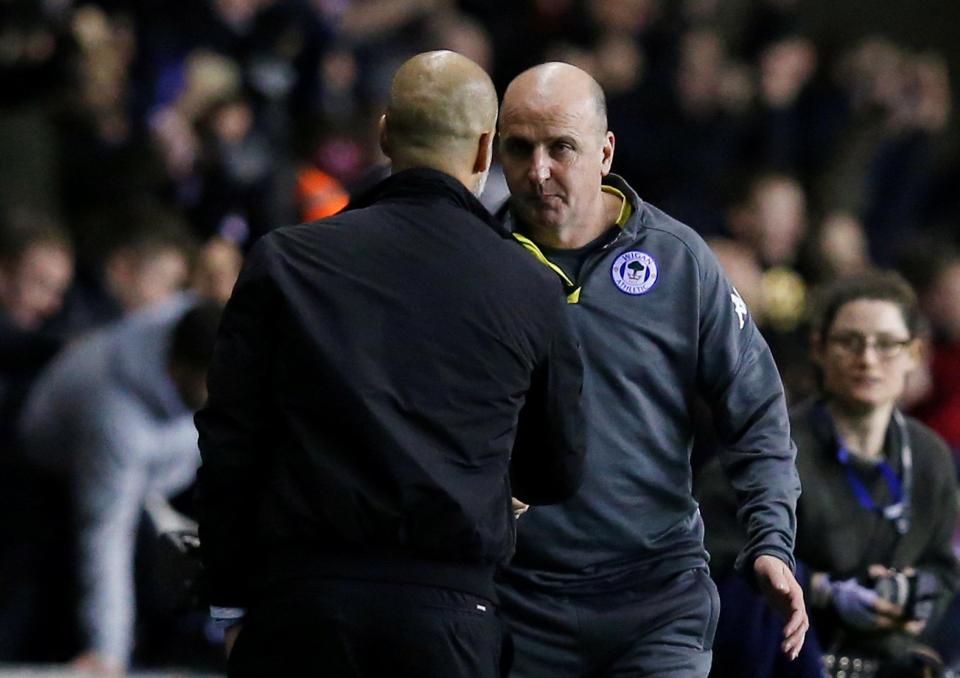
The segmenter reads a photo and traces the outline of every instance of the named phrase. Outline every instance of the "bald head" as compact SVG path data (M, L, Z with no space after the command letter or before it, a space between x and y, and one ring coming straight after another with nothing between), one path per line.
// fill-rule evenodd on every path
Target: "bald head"
M602 88L596 80L584 70L570 64L561 62L549 62L531 68L518 75L509 85L504 95L502 116L506 116L520 108L538 108L560 106L570 111L582 106L584 114L592 114L592 122L601 135L607 131L607 113L605 96Z
M497 117L497 95L491 79L483 69L468 58L450 51L434 51L420 54L406 61L397 72L392 83L387 111L384 117L381 141L385 152L393 161L394 170L418 166L435 168L461 178L462 172L474 173L479 141L486 133L492 139Z
M607 128L605 101L602 90L595 80L583 70L566 63L548 63L527 70L512 81L505 92L500 118L500 158L510 193L511 211L540 243L556 247L578 247L599 236L617 220L622 205L619 199L602 191L602 181L611 169L615 145L614 135Z

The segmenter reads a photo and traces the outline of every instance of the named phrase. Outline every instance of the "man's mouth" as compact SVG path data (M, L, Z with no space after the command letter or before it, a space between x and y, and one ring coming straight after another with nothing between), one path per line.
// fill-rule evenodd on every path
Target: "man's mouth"
M528 202L532 203L535 206L553 207L559 205L562 201L561 196L554 194L536 194L528 197Z

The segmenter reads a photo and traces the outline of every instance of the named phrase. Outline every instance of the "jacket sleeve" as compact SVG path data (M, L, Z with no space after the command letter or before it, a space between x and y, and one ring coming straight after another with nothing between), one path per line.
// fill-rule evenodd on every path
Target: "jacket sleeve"
M934 603L933 613L928 621L928 627L932 628L941 618L960 586L960 563L953 550L952 539L957 524L959 495L950 451L938 440L937 445L933 451L937 453L937 476L940 480L935 503L935 515L931 516L934 526L928 546L917 561L916 568L919 572L932 574L937 580L938 594Z
M584 422L581 402L583 373L579 352L566 317L565 304L561 295L547 305L550 337L545 353L534 371L524 405L519 413L517 434L511 460L510 475L513 494L519 500L534 505L558 503L573 495L582 483L585 452Z
M795 464L796 449L792 440L783 387L771 353L741 297L726 278L713 254L704 244L701 257L700 342L697 379L699 390L711 407L720 446L719 455L726 474L737 495L738 519L747 531L747 542L736 561L736 568L749 567L758 555L774 555L795 569L796 504L800 493L800 483Z
M201 551L209 600L212 607L246 607L248 583L255 554L252 547L266 458L268 432L272 409L270 405L270 370L272 362L275 324L271 316L277 306L268 272L267 238L263 238L250 251L223 315L208 376L208 401L194 418L199 434L201 466L198 472L197 505Z

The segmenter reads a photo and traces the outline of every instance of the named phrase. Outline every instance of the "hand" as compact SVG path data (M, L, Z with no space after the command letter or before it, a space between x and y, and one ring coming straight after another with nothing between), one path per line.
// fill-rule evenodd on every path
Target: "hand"
M224 634L224 647L227 660L232 653L234 645L242 629L242 623L237 623L225 629Z
M797 658L803 645L809 623L804 602L802 589L788 566L778 558L768 555L760 555L754 561L753 566L754 574L761 589L769 604L786 619L783 635L785 639L781 646L782 651L793 660Z
M517 499L512 497L511 500L511 505L514 516L517 520L524 513L529 509L529 505L524 503Z
M913 580L913 595L916 599L909 613L898 605L887 609L900 611L895 617L899 618L900 626L904 632L914 636L919 636L926 628L929 616L932 612L935 598L941 587L932 574L924 572L918 572L914 567L906 566L900 572ZM868 567L868 576L873 580L896 575L898 571L879 564L873 564Z
M845 623L854 628L862 630L876 630L889 629L898 625L903 612L901 607L880 597L873 589L863 586L854 578L834 582L826 575L819 575L824 578L815 586L829 586L829 598L838 614Z
M79 655L69 662L70 668L82 675L91 675L106 678L117 678L126 674L119 662L103 656L95 651L91 650Z

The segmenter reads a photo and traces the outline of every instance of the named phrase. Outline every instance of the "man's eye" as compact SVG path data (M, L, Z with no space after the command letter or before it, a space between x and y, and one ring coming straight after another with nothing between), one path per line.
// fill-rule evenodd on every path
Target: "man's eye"
M503 152L512 156L520 156L529 155L531 148L530 144L521 140L511 139L505 142L503 146Z

